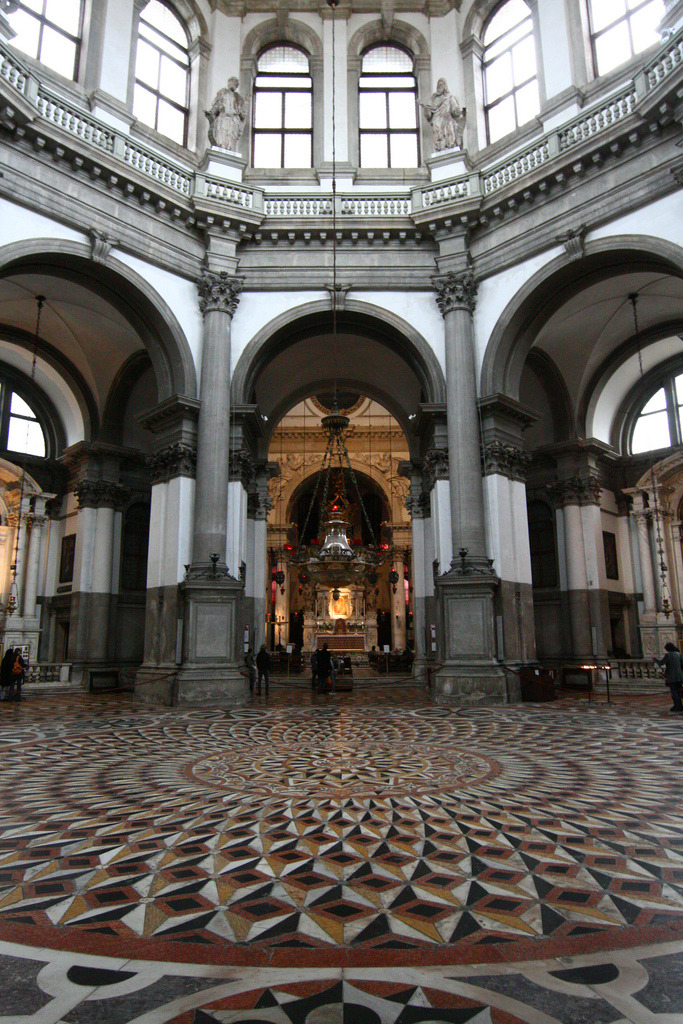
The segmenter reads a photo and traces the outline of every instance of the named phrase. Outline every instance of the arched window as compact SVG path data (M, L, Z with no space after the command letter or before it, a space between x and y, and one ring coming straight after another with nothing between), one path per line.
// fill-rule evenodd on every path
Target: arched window
M41 423L32 406L4 380L0 382L0 447L12 452L31 455L42 458L47 456L45 434Z
M635 454L683 444L683 372L670 376L645 402L635 420L631 437L631 453Z
M78 76L84 4L83 0L19 0L17 9L7 15L11 27L16 34L11 41L12 45L68 79L75 80Z
M132 505L126 510L123 519L121 546L121 589L125 591L146 590L147 563L149 540L150 507L147 503L140 502Z
M280 44L268 48L258 57L253 99L252 166L260 168L308 168L312 167L313 147L312 110L312 83L308 58L304 52L292 45Z
M589 0L590 34L596 75L603 75L629 60L633 56L660 41L657 29L665 14L665 0L600 0Z
M558 567L553 510L543 501L533 500L528 503L527 511L528 521L532 579L533 588L549 588L558 586Z
M362 57L359 84L359 132L360 166L364 168L398 168L417 167L419 163L417 108L417 85L414 73L412 56L396 46L378 45L366 50Z
M136 52L133 112L140 121L181 145L186 145L189 108L190 61L187 34L184 24L171 8L159 0L149 0L140 14Z
M486 25L483 36L484 49L483 60L486 129L488 142L493 143L527 122L539 113L540 107L533 22L531 11L525 0L508 0L496 9Z

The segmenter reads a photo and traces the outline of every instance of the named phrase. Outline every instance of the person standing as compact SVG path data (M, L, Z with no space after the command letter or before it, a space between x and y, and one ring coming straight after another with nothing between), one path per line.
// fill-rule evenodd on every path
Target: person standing
M319 693L324 693L327 686L327 679L331 672L331 656L328 648L328 644L324 643L323 648L318 651L317 662L317 677L318 685L317 689Z
M256 668L252 649L250 647L245 654L244 660L247 670L250 694L253 694L255 681L256 681Z
M672 642L666 642L665 647L665 653L662 659L654 659L655 663L665 668L664 678L665 684L670 688L673 704L671 711L679 713L683 712L683 703L681 699L681 691L683 687L683 658L677 646Z
M318 651L317 648L312 651L310 662L312 675L311 678L311 686L313 692L317 692L317 682L318 660Z
M261 696L262 688L262 678L265 683L265 695L268 696L269 692L269 672L271 664L271 660L265 645L262 643L256 657L256 667L258 671L258 682L257 695Z
M0 701L12 700L14 692L14 678L12 673L12 669L15 658L13 649L10 645L7 649L0 664Z

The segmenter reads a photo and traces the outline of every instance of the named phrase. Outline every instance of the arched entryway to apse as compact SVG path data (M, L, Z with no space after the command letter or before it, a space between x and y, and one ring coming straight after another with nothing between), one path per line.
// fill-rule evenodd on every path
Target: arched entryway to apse
M445 438L445 386L441 366L430 346L414 327L386 310L350 299L337 314L337 335L333 334L330 304L318 301L283 315L260 332L244 350L234 371L232 397L237 425L243 410L248 410L260 426L262 437L254 441L252 451L260 473L279 472L279 426L294 410L307 408L306 415L312 423L315 400L336 390L359 396L362 422L369 408L374 408L376 422L372 430L372 467L358 455L356 469L366 474L387 503L393 488L395 505L402 505L401 521L406 543L401 546L413 551L413 565L400 550L400 578L407 581L411 603L411 624L417 650L424 650L426 621L435 621L432 567L438 531L431 513L447 515L449 511L431 500L434 481L425 471L430 451ZM264 594L271 595L271 565L265 561L269 547L256 510L252 530L257 538L253 545L255 564L246 568L246 596L252 602L254 638L258 641L263 634L263 624L269 612ZM392 643L407 643L406 629L392 631ZM315 468L306 466L306 474L291 487L286 500ZM414 499L412 521L405 506L408 497ZM262 569L257 565L260 551L265 555ZM382 418L387 427L383 432L376 426ZM379 459L384 459L383 473L379 468ZM241 440L250 432L244 427ZM267 520L273 525L272 511ZM283 532L287 524L278 523Z
M49 417L49 447L43 460L32 459L29 467L47 495L46 507L27 509L33 521L44 520L38 573L39 619L30 626L39 641L31 646L31 662L67 661L75 666L74 677L87 684L91 670L104 663L121 678L130 675L142 660L145 622L147 545L151 484L147 461L156 442L153 433L139 422L139 414L178 394L196 398L196 380L190 346L170 308L148 283L110 254L105 263L93 260L89 245L52 239L37 239L0 249L0 376L24 380L36 399L36 408ZM15 634L22 624L16 615L4 625ZM38 295L45 296L36 337ZM21 452L11 460L22 466ZM84 554L92 548L95 562ZM133 534L137 545L125 544Z
M537 417L520 440L527 458L526 487L531 519L535 522L543 508L554 531L530 529L533 606L538 656L549 665L643 654L643 622L659 622L662 609L646 609L642 591L652 557L640 537L651 513L637 483L644 461L630 449L628 417L649 376L665 366L678 345L683 316L683 251L658 239L631 237L586 241L583 258L558 257L535 275L505 309L492 334L482 366L482 393L504 393ZM557 561L556 586L549 586L548 558Z

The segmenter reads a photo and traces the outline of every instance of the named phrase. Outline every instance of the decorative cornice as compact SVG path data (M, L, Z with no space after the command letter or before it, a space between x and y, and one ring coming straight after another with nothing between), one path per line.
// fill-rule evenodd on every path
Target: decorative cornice
M488 475L498 474L506 477L511 480L525 481L529 464L532 457L522 449L514 445L505 443L495 439L485 443L481 449L483 474Z
M153 484L168 482L171 479L182 476L194 478L196 474L197 451L195 446L181 442L176 442L154 453L147 458L147 464Z
M444 318L450 312L460 309L464 309L471 313L475 311L478 284L471 269L459 273L453 272L440 276L435 276L431 278L436 294L436 301Z
M204 270L196 282L199 295L198 301L200 310L203 315L214 310L233 316L236 310L239 300L239 295L243 287L243 279L234 277L225 271L214 273Z
M121 510L129 500L131 495L130 489L123 485L108 481L97 480L99 481L81 480L76 483L74 490L80 509L108 507Z
M602 487L599 480L594 475L586 478L574 477L547 485L546 491L554 507L562 507L572 505L599 505Z
M557 237L557 241L563 244L568 255L571 260L581 259L585 254L585 242L586 228L582 224L579 228L569 230Z

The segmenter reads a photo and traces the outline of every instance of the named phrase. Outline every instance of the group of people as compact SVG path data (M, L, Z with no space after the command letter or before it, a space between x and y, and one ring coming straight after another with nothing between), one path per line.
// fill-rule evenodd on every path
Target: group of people
M313 650L310 663L312 675L311 682L313 692L317 693L336 692L336 680L340 665L338 661L329 650L328 644L324 643L322 648Z
M256 686L256 692L259 697L262 693L262 681L265 686L265 695L269 696L269 675L271 664L270 656L264 643L260 647L255 659L251 647L246 653L244 659L248 677L250 694L253 694Z
M0 701L21 701L21 692L23 683L25 679L26 663L19 647L13 648L8 646L0 664Z

